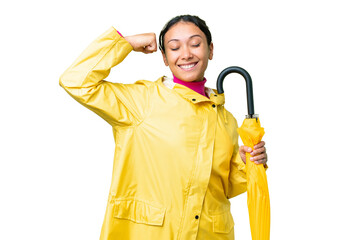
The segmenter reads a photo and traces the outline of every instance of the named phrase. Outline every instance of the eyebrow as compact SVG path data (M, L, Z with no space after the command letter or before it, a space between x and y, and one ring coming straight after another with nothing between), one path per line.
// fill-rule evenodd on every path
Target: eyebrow
M202 38L202 36L197 34L195 35L193 35L188 38L190 39L195 37L199 37ZM181 41L178 39L170 39L168 42L168 43L172 41Z

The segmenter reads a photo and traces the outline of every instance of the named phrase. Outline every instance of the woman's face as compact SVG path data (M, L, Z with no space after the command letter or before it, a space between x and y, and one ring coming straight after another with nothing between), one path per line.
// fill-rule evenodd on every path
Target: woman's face
M175 76L179 79L187 82L198 81L203 81L204 75L209 59L211 60L213 56L213 44L208 45L205 34L193 23L180 21L171 27L165 35L164 38L164 42L165 54L163 51L163 57L165 65L170 67L170 69Z

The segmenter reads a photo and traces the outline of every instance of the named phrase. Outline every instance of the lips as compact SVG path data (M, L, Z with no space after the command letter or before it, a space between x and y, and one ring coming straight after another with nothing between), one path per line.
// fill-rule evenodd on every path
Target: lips
M197 62L193 63L191 63L178 65L180 68L186 71L191 70L197 65Z

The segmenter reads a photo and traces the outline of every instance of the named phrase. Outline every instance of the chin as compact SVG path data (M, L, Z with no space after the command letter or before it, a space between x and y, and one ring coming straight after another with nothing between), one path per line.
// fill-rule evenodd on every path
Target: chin
M183 80L181 81L190 82L199 81L203 80L203 77L193 76L181 76L181 74L179 79Z

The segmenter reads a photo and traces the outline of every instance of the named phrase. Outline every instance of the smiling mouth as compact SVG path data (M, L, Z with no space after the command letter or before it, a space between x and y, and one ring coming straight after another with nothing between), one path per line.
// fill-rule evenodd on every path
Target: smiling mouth
M190 70L194 68L197 64L199 62L195 62L195 63L186 64L178 65L181 69L186 70Z

